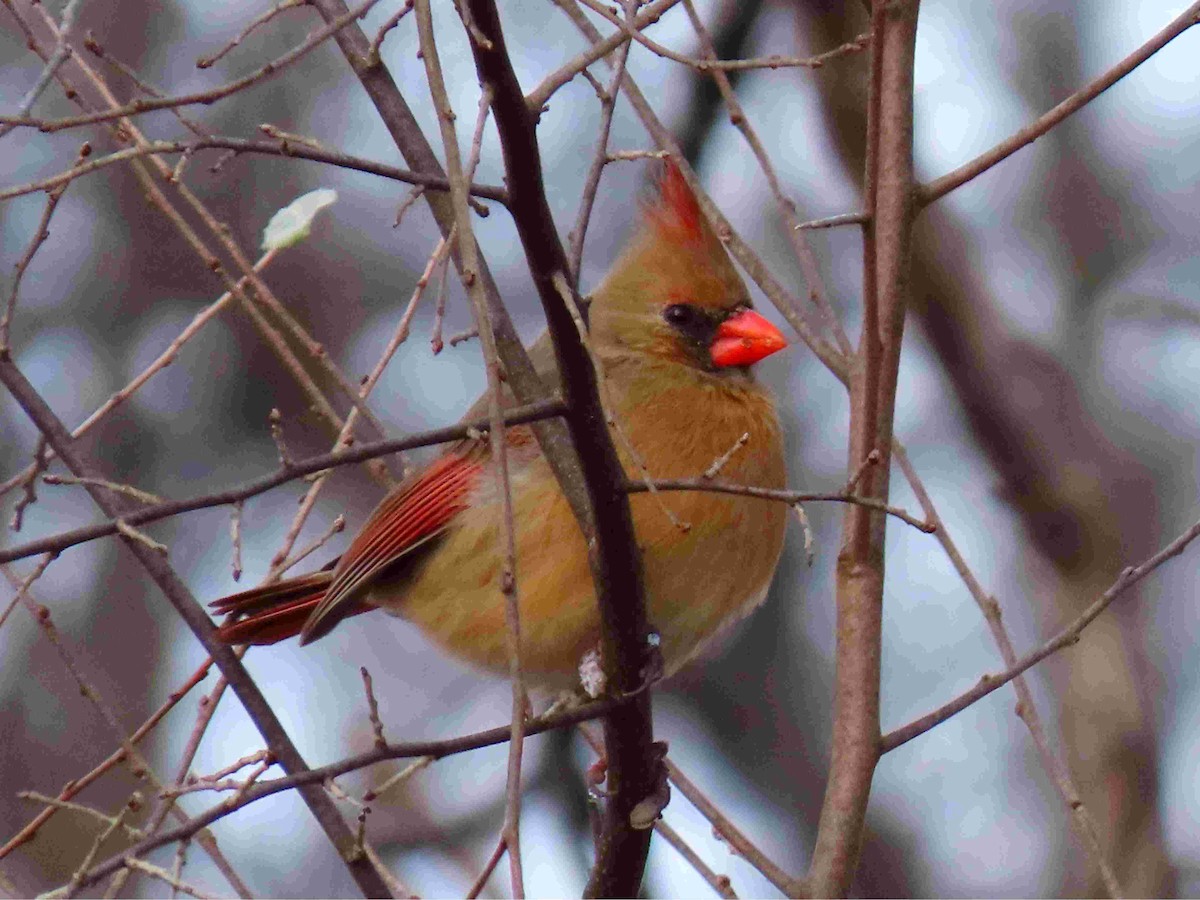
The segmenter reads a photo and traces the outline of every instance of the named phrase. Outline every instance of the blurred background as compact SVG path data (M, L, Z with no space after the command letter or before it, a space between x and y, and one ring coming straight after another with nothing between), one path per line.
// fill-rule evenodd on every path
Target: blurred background
M896 426L945 521L1024 653L1071 620L1118 576L1195 521L1200 360L1200 34L1193 29L1051 133L938 203L922 217L914 257L915 296L900 382ZM1110 609L1075 646L1030 674L1039 708L1131 896L1200 893L1200 725L1196 551L1188 551ZM775 860L797 875L806 869L828 764L838 506L809 504L816 558L809 569L796 527L768 602L709 659L683 672L656 693L655 727L677 763ZM1101 889L1006 688L882 760L856 892L862 895L1092 895ZM71 184L22 283L11 330L20 368L72 428L147 366L223 289L118 165ZM993 5L925 0L919 28L915 148L921 180L935 178L983 152L1125 57L1184 9L1182 2L1034 0ZM341 197L300 247L283 253L266 272L268 283L353 380L372 370L438 240L422 203L392 227L408 186L318 163L243 155L210 172L216 152L191 160L183 177L251 255L271 214L305 191L331 186ZM276 407L293 456L327 452L333 439L246 318L231 307L186 344L176 360L96 428L91 447L111 478L175 499L236 485L277 467L267 414ZM372 744L358 666L370 668L390 740L448 737L507 722L510 688L441 657L403 622L353 618L319 644L251 650L245 661L310 765L327 763ZM86 676L131 732L204 661L203 652L144 573L110 538L66 550L33 587ZM891 523L885 603L883 727L896 728L1003 668L981 616L933 536ZM14 834L40 809L17 792L56 793L120 746L22 607L0 625L0 841ZM736 90L803 220L861 209L866 53L818 68L735 73ZM493 848L503 818L504 746L440 761L376 803L367 832L405 881L423 895L463 894ZM196 69L267 6L94 0L80 7L75 28L169 95L214 87L249 73L302 41L319 23L304 7L281 14L209 70ZM635 45L628 68L686 149L719 207L797 297L807 292L762 174L708 78ZM188 115L218 135L256 139L262 122L386 164L404 164L341 54L328 42L276 77ZM578 894L591 859L582 770L592 759L576 737L562 732L527 741L524 846L530 895ZM300 801L288 794L259 802L214 826L215 835L252 890L270 895L345 896L355 889ZM202 602L264 578L305 487L294 483L246 502L243 518L245 574L234 582L228 509L199 511L147 528ZM393 437L454 422L485 385L477 341L431 352L432 291L369 404ZM794 488L830 492L844 485L847 403L843 388L800 343L758 367L782 400ZM698 2L723 58L821 53L868 30L859 3ZM579 77L553 95L539 128L549 199L563 235L570 228L597 137L600 104ZM66 883L102 824L65 811L0 864L19 894ZM507 38L526 91L585 47L573 24L550 3L505 6ZM587 237L581 285L593 287L633 227L651 163L607 166ZM102 154L114 149L102 127L45 134L24 127L0 138L1 191L69 168L85 138ZM512 220L495 204L476 232L522 335L542 328ZM833 304L856 340L862 257L857 229L808 232ZM100 519L82 488L45 485L19 533L6 529L21 490L0 499L5 547ZM665 817L743 897L778 892L715 837L709 824L677 794ZM434 9L441 54L464 142L479 103L474 67L451 4ZM340 512L353 533L380 495L364 471L339 470L322 493L299 544L321 536ZM437 135L411 15L386 37L382 56L432 141ZM43 68L9 11L0 15L0 111L13 113ZM192 767L207 774L262 745L234 699L225 700ZM212 674L143 743L159 777L171 778ZM0 202L0 261L9 277L37 230L44 193ZM17 475L34 457L36 430L6 393L0 396L0 477ZM708 896L709 889L669 846L655 840L646 882L648 896ZM119 767L78 799L114 814L138 783ZM699 52L685 12L674 8L647 34L682 53ZM653 148L623 99L609 141L615 151ZM470 327L468 302L450 277L445 336ZM501 183L500 146L488 126L477 181ZM202 851L191 849L185 879L228 890ZM138 119L151 138L187 137L169 111ZM52 85L32 111L45 119L77 112ZM384 1L362 23L369 36L399 7ZM136 95L128 79L96 61L122 100ZM343 533L300 567L317 567L345 546ZM908 485L896 477L893 503L919 511ZM156 897L164 885L136 878L127 891ZM180 802L196 812L214 801L197 794ZM343 779L359 789L388 773ZM488 891L507 894L503 871Z

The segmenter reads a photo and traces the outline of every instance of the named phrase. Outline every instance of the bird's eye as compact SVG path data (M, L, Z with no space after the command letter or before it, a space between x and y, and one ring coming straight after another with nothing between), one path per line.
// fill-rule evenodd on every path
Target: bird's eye
M692 304L683 303L666 306L662 312L663 320L680 334L696 344L707 346L711 342L717 323L708 312Z
M664 308L663 317L668 323L676 327L684 328L697 322L699 315L694 307L684 304L674 304Z

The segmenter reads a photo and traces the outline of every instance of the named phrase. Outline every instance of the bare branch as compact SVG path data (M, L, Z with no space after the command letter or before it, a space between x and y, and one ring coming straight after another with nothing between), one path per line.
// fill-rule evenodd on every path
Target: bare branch
M271 8L258 16L243 28L241 32L216 52L208 56L197 58L196 68L205 69L210 67L234 49L255 30L289 9L305 5L306 0L281 0Z
M919 204L928 205L981 174L1046 133L1053 127L1083 107L1126 76L1186 30L1200 23L1200 1L1190 6L1161 31L1115 66L1063 101L1033 122L990 150L955 170L919 188Z
M814 57L803 58L774 55L759 59L721 60L714 58L694 58L674 51L648 38L633 23L621 19L608 7L598 0L578 0L584 5L624 31L625 35L659 56L687 66L702 73L743 70L791 68L797 67L814 69L822 67L827 61L853 53L860 52L869 44L870 34L864 34L832 50Z
M1079 642L1083 630L1123 593L1153 572L1169 560L1182 554L1193 541L1200 537L1200 522L1196 522L1155 555L1138 565L1125 568L1115 583L1089 606L1080 616L1036 650L1022 658L998 675L984 675L976 686L948 703L907 725L888 733L881 740L881 751L888 752L926 732L1019 676L1054 653Z
M270 707L231 649L215 639L215 627L179 578L159 554L135 540L126 538L125 544L146 570L225 675L269 747L286 771L299 773L307 771L307 766ZM0 352L0 378L14 398L43 434L58 456L76 476L89 478L97 477L89 460L77 451L67 430L5 352ZM300 794L336 849L347 850L354 839L332 803L316 786L305 786ZM365 893L382 894L387 890L367 861L343 857L349 872ZM124 507L120 497L112 498L103 489L87 486L88 490L97 506L111 519L118 520Z
M140 98L128 104L92 113L55 120L41 120L24 116L0 116L0 125L35 127L42 132L53 132L89 124L108 122L150 111L196 104L209 104L238 92L259 81L272 77L314 49L341 29L365 15L380 0L366 0L354 10L321 28L302 43L277 59L271 61L249 75L214 89L171 97L145 99Z
M161 846L189 838L214 822L251 803L286 790L310 788L342 775L391 759L426 757L437 759L506 742L511 734L511 724L448 740L389 744L386 749L372 750L323 767L311 769L256 784L242 795L231 797L176 828L146 839L127 849L123 855L110 859L87 872L81 882L85 888L122 867L125 855L142 856ZM600 700L550 716L528 719L524 733L528 737L554 729L572 726L611 714L612 710L631 702L633 697Z
M856 488L857 494L886 502L889 490L890 450L905 313L909 304L910 252L915 215L912 145L913 76L918 0L873 0L866 195L873 222L864 230L864 303L862 335L850 381L850 445L848 467L853 473L878 449L882 464L865 468ZM879 757L879 707L885 517L857 505L847 506L838 561L836 659L831 764L809 874L812 891L821 897L848 894L857 865L873 773Z
M413 172L364 158L282 137L274 141L262 141L216 136L206 136L182 140L164 140L150 141L116 151L80 164L56 175L0 191L0 200L55 188L104 168L146 156L196 153L206 149L226 149L236 152L310 160L382 177L436 191L448 191L448 183L443 175ZM472 183L469 189L472 196L507 204L507 191L500 187ZM478 206L475 211L486 213L486 207Z
M569 279L569 264L555 230L542 183L540 157L533 122L509 58L495 5L489 0L468 0L466 6L489 45L471 41L480 81L493 89L493 111L501 140L514 218L548 323L568 408L566 419L585 479L584 484L594 517L579 520L589 552L601 623L601 646L609 689L619 695L639 690L649 665L645 600L628 500L623 490L624 473L605 424L596 371L556 282ZM656 780L649 697L644 692L628 706L614 711L605 721L605 745L611 794L595 866L586 890L588 894L632 896L639 891L651 832L632 826L630 816L637 805L654 791Z

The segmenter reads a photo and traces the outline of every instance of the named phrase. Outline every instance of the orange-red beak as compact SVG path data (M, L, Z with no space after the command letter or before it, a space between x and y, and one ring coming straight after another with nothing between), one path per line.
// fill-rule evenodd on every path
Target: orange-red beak
M749 366L787 346L787 342L782 333L764 317L750 309L746 309L731 316L719 325L709 353L713 364L720 367Z

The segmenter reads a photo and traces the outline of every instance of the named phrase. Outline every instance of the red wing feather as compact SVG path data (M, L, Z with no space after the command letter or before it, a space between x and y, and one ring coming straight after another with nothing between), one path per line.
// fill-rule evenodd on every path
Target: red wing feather
M246 617L220 626L217 636L225 643L270 644L300 634L303 644L324 635L344 618L373 609L361 600L362 590L384 570L441 533L463 508L482 468L483 455L476 444L439 459L384 498L332 571L321 571L226 597L211 604L216 613Z
M302 644L324 635L357 605L362 589L373 581L379 573L443 531L457 515L467 507L468 496L476 484L483 465L479 454L468 451L447 454L402 485L382 502L338 562L328 591L313 610L301 633Z

